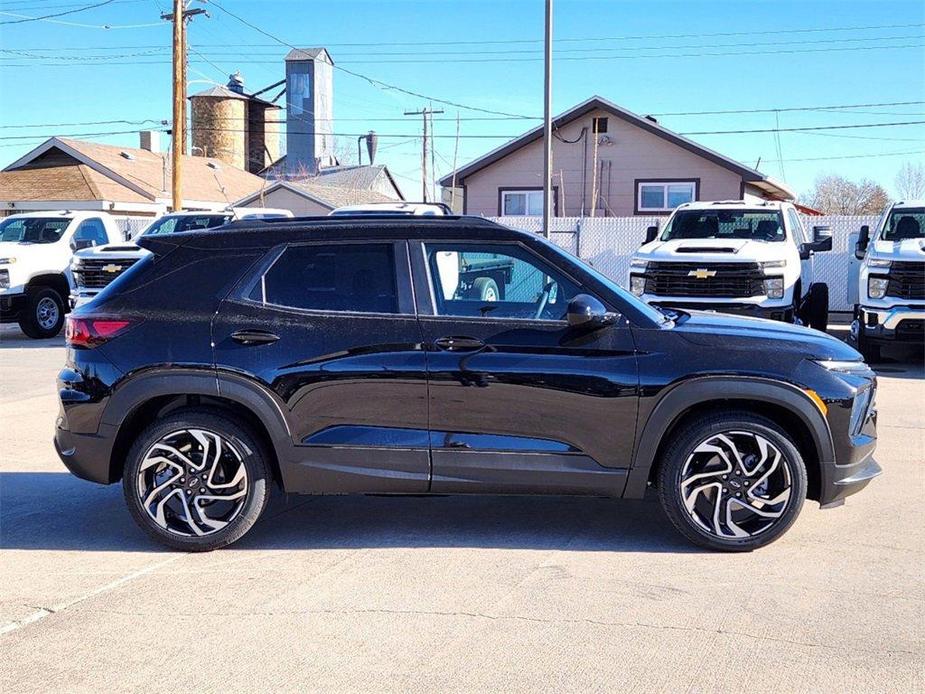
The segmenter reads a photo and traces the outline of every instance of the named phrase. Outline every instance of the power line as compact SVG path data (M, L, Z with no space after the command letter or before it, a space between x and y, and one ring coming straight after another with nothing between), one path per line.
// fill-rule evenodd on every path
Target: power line
M29 17L13 20L0 21L0 25L18 24L36 21L42 21L81 12L111 4L115 0L103 0L97 3L42 16L36 17ZM0 12L0 14L16 16L16 13L4 12Z
M919 120L917 121L911 121L887 123L835 125L821 126L811 126L787 128L752 129L734 130L712 131L691 131L678 134L687 136L698 135L743 134L771 133L786 132L800 132L822 130L831 130L865 128L890 127L917 125L925 124L925 120Z
M748 109L738 109L703 111L673 112L666 112L650 114L658 117L714 115L731 114L764 113L804 111L831 111L843 109L853 109L860 108L917 105L925 104L925 101L900 101L894 102L816 106Z

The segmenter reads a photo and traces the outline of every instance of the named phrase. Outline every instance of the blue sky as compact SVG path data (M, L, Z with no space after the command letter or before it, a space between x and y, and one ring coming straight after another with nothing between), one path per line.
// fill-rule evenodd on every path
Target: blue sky
M919 1L708 1L556 0L555 12L554 112L560 112L596 93L638 113L765 109L914 101L925 101L925 3ZM290 45L328 47L338 66L420 94L494 111L532 116L542 115L542 0L350 1L219 0L220 5ZM115 0L104 6L46 21L0 25L0 163L9 163L47 136L138 130L137 121L170 118L170 26L157 19L170 0ZM893 192L895 173L904 161L925 162L925 125L780 134L780 153L774 133L691 135L693 139L734 158L784 180L800 192L809 188L818 173L836 172L852 178L871 177ZM376 129L382 136L378 161L390 164L407 194L419 191L420 139L420 120L402 117L402 111L427 105L427 100L377 86L341 71L335 73L335 131L346 135ZM190 28L190 92L200 91L239 68L251 90L282 79L285 47L235 19L213 3L192 2L212 15L195 19ZM763 129L799 127L925 121L925 104L773 113L659 116L659 122L678 132ZM539 121L490 118L487 114L435 103L447 113L435 125L438 173L451 170L457 110L461 119L460 165L505 142L501 135L517 136ZM1 22L65 11L103 0L0 0ZM100 134L86 139L136 146L134 134ZM344 138L347 151L355 151L355 138ZM88 124L119 119L132 123Z

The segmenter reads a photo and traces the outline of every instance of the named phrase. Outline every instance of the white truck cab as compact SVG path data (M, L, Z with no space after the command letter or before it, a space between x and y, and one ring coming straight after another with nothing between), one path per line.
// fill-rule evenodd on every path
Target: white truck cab
M92 300L101 290L149 252L130 242L93 247L76 253L71 264L71 269L75 282L68 301L72 309ZM161 216L146 228L140 235L160 235L213 228L239 219L293 218L292 212L284 209L239 207L216 212L198 211L182 211Z
M850 339L868 362L879 361L882 344L902 342L922 345L925 340L925 200L894 203L886 209L872 234L868 226L862 226L854 254L861 262L855 318L851 326Z
M653 305L686 309L712 310L807 324L825 331L828 318L828 286L814 281L814 254L833 247L829 227L814 227L811 237L806 230L794 205L786 202L737 200L685 203L676 208L662 228L649 227L645 241L631 261L629 284L632 293Z
M57 335L63 324L73 280L69 267L73 253L83 248L103 246L122 237L112 216L102 212L51 211L16 214L0 219L0 322L18 322L23 332L30 338L43 339Z

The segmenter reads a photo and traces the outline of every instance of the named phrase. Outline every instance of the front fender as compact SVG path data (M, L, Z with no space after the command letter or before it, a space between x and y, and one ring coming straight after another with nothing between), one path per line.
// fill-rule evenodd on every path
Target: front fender
M757 401L785 408L799 417L811 433L820 464L834 462L835 457L833 440L826 419L809 396L798 387L788 383L757 377L723 376L704 376L683 381L672 387L660 397L638 436L624 498L643 498L661 441L664 435L678 419L693 407L710 403L737 400Z

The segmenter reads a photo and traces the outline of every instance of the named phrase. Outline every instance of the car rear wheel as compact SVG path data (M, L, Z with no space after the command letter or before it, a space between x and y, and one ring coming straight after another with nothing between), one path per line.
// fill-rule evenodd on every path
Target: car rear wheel
M19 320L20 328L25 335L34 339L46 339L54 337L60 332L65 320L65 305L64 300L54 289L47 287L41 287L27 290L27 301Z
M267 455L260 443L245 425L224 414L207 410L188 409L179 411L147 427L136 440L128 456L123 476L124 495L133 519L154 539L172 548L187 551L209 551L231 544L245 534L257 520L265 507L269 496Z
M789 529L798 516L806 496L807 480L805 465L793 441L772 421L756 415L729 412L703 416L689 422L675 433L662 458L658 478L658 489L661 505L674 526L693 543L716 551L750 551L773 542Z

